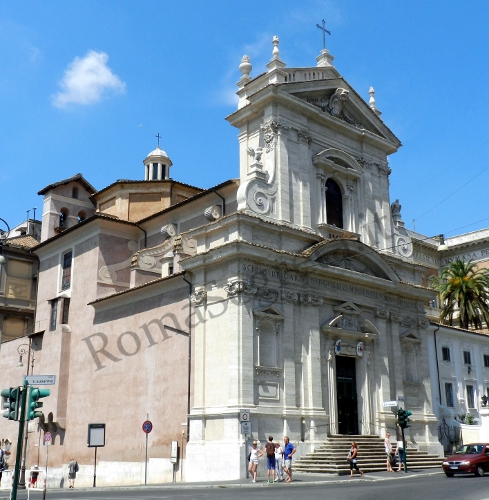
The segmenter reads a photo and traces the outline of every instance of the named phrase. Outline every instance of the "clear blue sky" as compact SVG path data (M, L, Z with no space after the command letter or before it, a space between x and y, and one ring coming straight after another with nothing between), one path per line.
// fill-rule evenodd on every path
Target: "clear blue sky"
M0 217L14 225L26 219L26 210L36 207L40 216L43 202L36 192L50 183L81 172L98 190L118 179L142 179L142 160L156 145L156 133L162 134L161 146L173 160L172 178L206 188L238 175L237 132L223 119L235 109L234 95L242 54L250 55L254 77L263 71L271 55L273 34L280 36L281 57L288 66L313 66L322 46L321 32L314 26L324 18L332 35L326 38L337 69L368 102L368 87L375 86L377 105L385 122L404 145L391 159L391 201L399 197L407 228L416 219L416 231L429 235L444 233L448 236L489 226L487 187L489 179L489 56L489 3L485 0L445 2L441 0L398 2L390 0L262 1L126 1L55 0L49 1L2 2L0 25Z

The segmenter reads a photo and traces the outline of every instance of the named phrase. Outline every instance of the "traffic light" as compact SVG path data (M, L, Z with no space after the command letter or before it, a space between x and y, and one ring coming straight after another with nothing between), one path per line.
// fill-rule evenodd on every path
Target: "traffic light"
M39 399L50 395L50 389L41 389L33 387L30 387L27 400L26 416L26 420L28 421L40 416L43 415L41 411L35 411L39 408L43 407L43 402L38 402Z
M405 428L411 427L410 426L410 420L409 418L412 414L412 412L407 410L405 410Z
M1 395L4 399L3 408L7 410L3 412L3 417L12 420L19 421L19 411L21 404L21 398L22 396L21 387L12 388L1 390Z
M398 425L403 429L410 427L410 421L409 417L413 414L412 413L411 411L400 408L398 411Z
M404 409L400 408L398 411L398 425L403 429L405 428L406 422L407 421L406 412Z

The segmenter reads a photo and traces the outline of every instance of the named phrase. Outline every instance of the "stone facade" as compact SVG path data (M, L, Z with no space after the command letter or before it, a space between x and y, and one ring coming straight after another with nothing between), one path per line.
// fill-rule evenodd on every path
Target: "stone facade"
M37 338L35 373L56 375L57 381L45 403L45 422L30 423L28 463L37 463L35 443L48 428L55 437L50 451L51 485L59 485L71 455L83 466L77 485L91 485L93 453L85 447L87 423L107 423L106 446L98 452L97 484L138 484L144 481L144 435L140 426L148 417L155 426L149 437L149 483L177 480L195 481L244 478L248 443L288 435L300 454L313 450L330 434L381 434L396 431L396 415L384 402L401 400L413 413L408 439L412 446L432 452L443 452L438 437L440 411L435 338L436 294L427 288L430 278L438 273L442 262L467 243L484 252L484 242L452 241L452 250L439 252L440 242L405 229L399 201L390 202L388 157L402 145L381 119L372 95L369 106L338 73L327 50L318 57L318 67L288 68L280 58L277 37L267 72L253 79L249 58L242 59L238 110L227 118L239 131L239 178L204 190L173 181L169 176L172 160L158 147L144 159L144 181L118 181L98 192L80 175L45 187L42 241L35 249L40 262L35 333ZM2 344L2 387L18 385L22 379L14 364L19 340ZM242 409L251 411L251 435L242 435L239 414ZM489 338L475 333L462 341L488 349ZM170 460L171 441L178 441L180 452L175 469ZM14 441L15 424L3 421L0 430Z

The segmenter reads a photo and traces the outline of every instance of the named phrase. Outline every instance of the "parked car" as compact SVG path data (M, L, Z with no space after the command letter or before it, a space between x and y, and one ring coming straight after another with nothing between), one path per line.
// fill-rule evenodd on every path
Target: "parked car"
M483 443L477 443L475 444L469 444L460 446L457 450L455 454L445 459L442 464L443 469L447 477L452 477L456 474L468 474L472 473L478 476L483 476L485 472L489 472L489 444Z

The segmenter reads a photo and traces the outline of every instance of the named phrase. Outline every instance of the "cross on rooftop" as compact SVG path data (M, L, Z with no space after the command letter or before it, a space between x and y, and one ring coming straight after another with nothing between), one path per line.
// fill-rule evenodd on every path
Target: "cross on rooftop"
M159 145L160 139L161 138L163 137L161 136L160 136L159 132L155 137L157 137L158 141L158 148L160 144Z
M325 42L325 35L327 32L330 36L331 34L331 32L325 28L325 21L323 18L322 22L322 26L321 27L318 23L316 26L318 26L316 27L322 30L323 40L323 49L326 49Z

